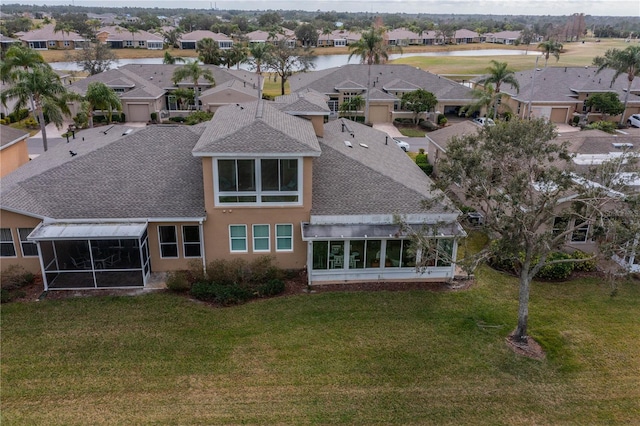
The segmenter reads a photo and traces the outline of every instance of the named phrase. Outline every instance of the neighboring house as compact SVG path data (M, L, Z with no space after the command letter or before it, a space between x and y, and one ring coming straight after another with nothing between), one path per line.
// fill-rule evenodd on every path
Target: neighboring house
M388 45L394 46L398 46L403 47L411 45L419 45L423 44L421 35L403 28L398 28L387 32L385 35L385 39Z
M116 22L117 18L117 15L113 13L95 14L97 13L87 13L87 18L90 20L98 20L103 25L112 25Z
M4 125L0 125L0 178L15 170L29 161L29 157L27 143L29 133Z
M50 24L42 26L42 28L22 33L19 33L19 40L26 46L37 50L60 49L78 49L82 48L86 41L82 36L72 31L71 32L61 31L55 32L55 24Z
M477 32L465 29L460 29L455 31L454 40L456 44L460 44L479 43L481 40L480 36Z
M622 155L640 155L640 143L637 137L631 136L613 135L597 130L586 130L561 134L556 139L558 143L565 143L569 152L573 155L572 162L573 172L578 176L585 176L591 167ZM440 162L446 158L447 147L453 137L462 137L477 133L481 128L470 121L463 121L427 134L429 142L427 149L428 160L434 167L433 174L438 176ZM567 237L565 247L569 251L579 250L590 253L598 249L593 239L593 224L586 223ZM640 272L640 254L637 245L624 252L614 258L619 264L634 272ZM640 179L629 171L622 171L619 178L625 181L627 193L640 193ZM554 228L559 232L565 230L567 226L574 226L577 218L569 218L557 217L554 222ZM449 189L462 199L463 197L457 187L453 186ZM573 203L573 196L567 196L565 203Z
M490 33L485 34L486 42L493 43L503 44L508 45L515 45L517 40L519 40L521 36L521 31L500 31L502 32Z
M111 48L117 49L122 48L137 48L153 50L163 50L164 40L161 36L142 30L132 33L126 28L118 26L107 26L98 30L96 37L100 42L107 45Z
M360 39L361 37L360 33L355 33L343 30L335 30L328 34L322 34L322 31L318 31L318 36L317 47L345 47Z
M329 106L333 114L337 114L340 104L356 96L366 97L368 76L370 72L371 78L369 116L369 122L374 123L392 122L396 118L413 118L413 113L402 110L400 99L403 93L412 91L421 88L433 93L438 99L436 110L446 113L457 113L462 106L472 103L473 99L469 88L446 78L406 65L371 65L371 71L367 65L350 64L344 66L313 72L297 74L289 79L290 88L294 92L303 89L310 89L323 94L329 98Z
M267 31L257 30L246 34L245 36L249 43L263 43L268 42L273 44L277 44L281 41L285 40L289 47L296 47L296 38L294 32L286 28L281 28L279 32L272 33Z
M208 38L212 39L218 43L219 48L224 50L229 49L233 46L233 40L223 33L215 33L211 31L203 30L192 31L181 35L178 41L180 49L196 49L197 42L203 39Z
M481 128L468 119L434 131L426 133L425 137L428 141L427 150L426 148L428 162L433 166L433 173L436 177L439 172L439 164L446 156L447 147L452 137L461 137L472 134L476 134Z
M7 50L13 45L17 43L21 43L21 41L17 39L11 38L4 35L0 34L0 49L3 53Z
M431 189L431 181L385 133L347 120L324 121L329 111L312 92L281 97L278 102L258 101L221 107L210 122L195 126L150 126L113 140L91 128L84 137L55 147L3 179L0 209L2 245L1 269L17 263L31 271L43 273L45 289L125 287L144 287L151 272L183 270L194 260L205 265L214 260L253 259L270 254L282 269L306 270L310 284L374 281L444 281L454 277L457 240L465 235L457 220L460 213L447 199ZM425 233L437 241L424 272L415 270L416 253L410 250L411 242L394 221L394 215L400 215L417 232ZM427 211L422 204L426 198L435 201Z
M518 93L509 85L503 85L501 91L509 95L509 99L503 99L510 107L513 113L521 117L527 117L530 102L532 117L544 117L555 123L570 123L574 116L588 115L588 122L602 120L602 113L595 111L590 111L585 102L589 96L597 93L610 92L617 92L620 102L624 101L628 82L626 74L621 74L611 86L614 70L606 69L596 75L597 67L559 67L538 68L535 72L533 69L515 73L520 86ZM635 79L631 87L627 108L624 114L625 119L631 115L640 112L640 79ZM609 116L609 120L619 121L619 117L614 117Z
M189 81L180 82L177 86L172 82L173 72L182 65L154 64L129 64L117 69L112 69L77 81L70 86L70 90L81 95L85 94L89 83L96 81L102 82L117 92L121 98L123 112L128 122L146 122L150 120L151 113L156 113L165 118L169 116L184 115L194 109L193 105L187 110L179 110L179 105L175 96L171 92L179 87L184 88L193 88L193 82ZM257 91L259 80L259 75L243 70L229 70L210 65L203 65L213 73L217 86L222 86L226 89L207 94L202 101L203 105L219 106L225 103L237 103L247 100L247 86ZM202 78L198 83L200 92L204 93L215 85ZM232 80L239 80L244 87L234 86L224 86ZM71 108L74 115L78 110L78 103L74 103Z

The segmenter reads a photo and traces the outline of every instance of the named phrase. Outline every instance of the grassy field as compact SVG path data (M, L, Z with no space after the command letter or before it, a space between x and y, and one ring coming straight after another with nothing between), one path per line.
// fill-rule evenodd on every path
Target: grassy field
M485 73L490 61L495 60L508 63L511 68L517 71L534 68L535 62L535 57L541 53L532 45L528 55L509 56L433 57L409 56L398 59L392 63L405 64L418 67L436 74L456 76L467 75L476 75ZM629 45L620 39L604 40L600 42L591 39L583 43L566 43L558 61L553 57L549 58L548 66L580 66L591 65L594 57L603 55L608 48L616 48L623 49ZM501 49L506 46L491 44L476 45L488 49ZM544 67L544 57L538 61L538 67ZM451 46L451 50L458 50L458 46ZM524 50L521 45L513 48Z
M218 309L167 293L133 297L98 297L2 305L1 421L3 425L166 424L450 424L498 425L537 424L633 424L640 418L640 289L637 282L623 284L617 297L609 298L610 289L598 279L584 279L568 283L534 284L530 309L531 334L547 349L547 360L536 361L514 355L505 345L505 337L515 326L517 298L515 280L488 269L480 270L476 286L459 292L377 292L308 294L264 300L233 308Z

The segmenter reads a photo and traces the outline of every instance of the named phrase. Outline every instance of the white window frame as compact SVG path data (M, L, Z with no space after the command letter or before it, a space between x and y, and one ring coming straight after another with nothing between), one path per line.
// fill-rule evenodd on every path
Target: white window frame
M15 245L14 237L11 228L0 228L0 242L2 245L11 243L13 247L13 256L2 256L0 251L0 257L5 258L16 258L17 256L17 251ZM11 236L11 241L2 239L2 233L1 231L3 231L7 229Z
M47 45L49 46L47 47L55 47L57 44L55 40L49 40Z
M231 253L246 253L248 252L247 229L247 225L245 224L230 224L229 227L229 248ZM244 237L232 237L231 232L232 227L243 227L244 229ZM245 249L243 250L234 250L233 247L233 241L235 240L239 240L241 239L245 240L244 241Z
M276 244L276 252L293 252L294 250L294 231L293 224L289 223L284 223L280 224L276 224L275 226ZM279 236L278 233L278 227L280 226L287 226L290 228L291 232L291 236ZM289 249L282 249L278 248L278 242L283 239L289 239L291 248Z
M32 232L34 228L17 228L18 235L20 243L20 246L22 257L38 257L38 255L37 244L33 242L27 240L26 237ZM26 255L25 253L24 246L25 244L29 244L29 245L34 247L35 249L36 254L30 255ZM27 231L25 236L23 241L21 230L25 230Z
M138 40L138 47L145 47L145 43L146 44L144 40Z
M215 195L214 200L216 206L254 206L258 205L269 206L283 205L290 206L301 206L303 203L303 163L302 158L294 157L281 157L272 157L222 158L214 159L213 164L214 191ZM297 179L298 189L295 191L262 191L262 160L297 160ZM219 161L224 161L227 160L236 160L236 175L238 172L237 161L242 160L254 160L254 167L255 191L229 191L221 192L219 184ZM256 196L256 202L221 202L219 198L226 196ZM262 201L262 196L294 196L298 196L298 200L293 202L268 202Z
M573 230L570 236L570 243L587 243L591 241L590 234L591 229L591 225L589 221L583 221L578 227ZM576 235L581 233L584 229L584 239L577 239L579 240L574 239ZM574 219L573 226L575 227L578 219Z
M183 258L202 258L202 238L199 225L182 225L182 234ZM185 228L192 227L198 229L198 241L196 242L190 241L186 241ZM197 256L188 256L186 250L186 246L195 246L196 244L199 248L200 254Z
M271 251L270 238L270 224L252 224L252 236L253 252L260 252L265 253ZM267 231L267 236L265 237L256 237L256 227L266 227ZM263 240L266 238L267 242L267 249L256 249L256 243L257 239Z
M179 242L178 237L177 230L175 225L158 225L157 228L158 235L159 253L161 259L174 259L179 258L179 248L178 246ZM164 227L173 228L175 238L175 242L163 242L161 238L161 234L160 229ZM176 251L176 256L163 256L163 252L162 247L169 245L175 245Z

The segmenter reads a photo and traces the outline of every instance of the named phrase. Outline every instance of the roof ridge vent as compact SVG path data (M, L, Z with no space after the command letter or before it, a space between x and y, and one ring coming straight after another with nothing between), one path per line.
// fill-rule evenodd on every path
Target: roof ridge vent
M369 146L367 144L363 143L359 143L360 146L364 148L367 148L368 150Z

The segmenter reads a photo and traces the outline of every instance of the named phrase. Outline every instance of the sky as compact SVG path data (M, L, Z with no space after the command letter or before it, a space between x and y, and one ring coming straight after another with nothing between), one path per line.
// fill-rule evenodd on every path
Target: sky
M273 0L236 0L230 1L202 0L140 0L136 1L112 0L108 2L97 0L57 0L41 1L17 0L16 3L46 5L72 5L89 7L96 6L134 7L185 8L206 9L215 8L223 10L233 9L250 10L290 10L354 12L387 13L467 14L502 15L568 15L576 13L598 16L621 16L640 17L640 0L531 0L527 1L517 0L297 0L293 1ZM6 0L8 4L13 0Z

